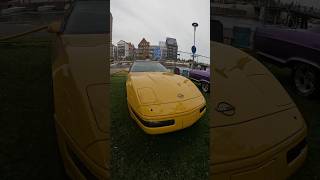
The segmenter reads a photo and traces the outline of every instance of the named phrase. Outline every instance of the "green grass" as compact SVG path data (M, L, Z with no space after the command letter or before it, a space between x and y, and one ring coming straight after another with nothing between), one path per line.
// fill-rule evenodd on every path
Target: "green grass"
M290 81L291 75L291 70L288 68L280 68L274 65L269 64L264 62L270 70L280 82L290 95L297 105L305 120L308 126L308 138L307 136L308 144L308 154L307 159L302 168L301 168L293 175L292 180L300 179L311 180L316 180L320 179L320 98L314 99L310 99L299 96L294 92L293 87Z
M126 76L122 74L117 76L112 76L111 81L111 117L112 121L111 134L112 140L111 144L112 148L112 159L111 163L112 169L112 178L117 179L137 179L141 180L160 179L195 179L199 180L208 178L208 154L209 142L208 113L206 113L197 123L190 127L176 132L160 135L151 135L145 134L130 116L127 107L125 86ZM206 99L210 98L206 95Z
M65 178L57 147L55 131L53 122L52 101L51 69L50 50L49 43L41 40L42 42L29 40L23 40L7 43L0 43L0 140L0 179L61 179Z

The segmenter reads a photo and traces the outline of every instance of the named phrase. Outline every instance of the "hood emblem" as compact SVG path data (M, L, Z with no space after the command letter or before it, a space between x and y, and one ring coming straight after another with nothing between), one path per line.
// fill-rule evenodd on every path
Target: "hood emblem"
M230 104L226 102L220 102L215 109L216 111L221 113L227 116L233 116L235 113L235 107Z
M184 98L184 95L180 93L176 95L178 96L176 97L180 98Z

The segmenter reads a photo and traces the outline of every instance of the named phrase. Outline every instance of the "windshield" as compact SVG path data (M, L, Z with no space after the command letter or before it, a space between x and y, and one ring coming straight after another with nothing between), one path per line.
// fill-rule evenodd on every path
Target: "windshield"
M134 63L131 68L130 72L167 72L167 70L164 66L157 62L134 62Z
M67 22L64 33L69 34L102 34L107 32L108 30L108 17L109 17L107 13L107 3L103 1L80 1L75 4L75 5L67 21Z

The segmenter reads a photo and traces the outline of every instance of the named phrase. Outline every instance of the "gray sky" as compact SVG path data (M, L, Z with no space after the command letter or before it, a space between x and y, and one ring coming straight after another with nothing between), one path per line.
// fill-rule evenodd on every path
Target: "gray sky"
M191 52L191 47L193 44L193 31L192 22L198 22L199 25L196 32L196 41L197 53L209 57L210 55L210 0L111 0L111 12L113 16L113 27L112 31L113 35L113 44L116 44L120 40L124 40L127 42L132 42L136 48L143 37L153 45L158 45L160 41L165 41L167 37L171 37L176 38L178 45L178 50L189 52ZM199 57L199 61L205 62L209 62L209 59ZM182 58L190 57L190 55L181 55Z

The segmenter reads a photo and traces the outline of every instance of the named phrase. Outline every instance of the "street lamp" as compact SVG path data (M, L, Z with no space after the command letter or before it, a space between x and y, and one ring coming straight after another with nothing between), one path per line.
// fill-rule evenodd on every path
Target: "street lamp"
M194 41L192 49L193 57L192 55L193 59L193 65L194 63L194 58L196 50L195 43L195 36L196 28L198 27L198 23L194 22L193 21L192 25L194 28ZM193 69L193 66L192 67Z
M195 44L195 37L196 27L198 27L198 23L194 22L195 23L192 23L193 28L194 26L194 46Z

